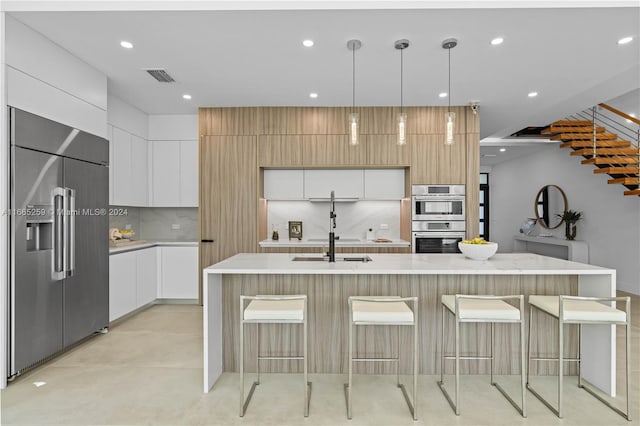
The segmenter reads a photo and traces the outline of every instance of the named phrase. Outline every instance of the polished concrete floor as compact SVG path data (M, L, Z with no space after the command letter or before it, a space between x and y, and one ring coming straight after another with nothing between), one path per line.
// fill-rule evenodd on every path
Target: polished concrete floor
M224 425L233 424L256 425L413 425L418 424L441 425L617 425L640 424L640 370L638 360L640 353L640 297L634 297L632 347L635 358L632 369L633 422L629 423L575 386L575 377L567 377L565 388L565 417L559 420L531 394L527 393L528 418L524 420L488 381L487 376L462 376L461 416L455 416L437 386L435 376L419 376L418 422L412 421L401 394L395 386L395 376L355 376L353 420L347 421L343 391L344 375L310 375L313 385L310 416L303 418L302 382L300 375L276 374L264 375L244 418L238 418L238 374L225 373L207 395L202 392L202 308L190 305L157 305L113 326L108 334L98 336L17 379L1 392L0 424L5 425ZM555 396L555 381L538 377L536 382L546 395ZM502 378L508 390L517 390L517 377ZM619 350L619 373L623 373L624 353Z

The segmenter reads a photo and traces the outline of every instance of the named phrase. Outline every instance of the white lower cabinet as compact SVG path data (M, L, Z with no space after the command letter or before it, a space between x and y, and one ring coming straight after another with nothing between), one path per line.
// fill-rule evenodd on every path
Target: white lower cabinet
M134 310L158 299L198 299L198 246L183 247L153 247L110 255L109 262L109 320L112 321Z
M160 292L159 297L167 299L198 299L198 247L160 247L161 255L161 269Z
M157 257L158 248L152 248L136 251L137 256L137 281L136 285L137 293L137 307L143 306L157 299L158 275L158 255Z
M137 257L136 252L126 252L109 256L109 320L112 321L136 309L137 289L136 280L137 282Z

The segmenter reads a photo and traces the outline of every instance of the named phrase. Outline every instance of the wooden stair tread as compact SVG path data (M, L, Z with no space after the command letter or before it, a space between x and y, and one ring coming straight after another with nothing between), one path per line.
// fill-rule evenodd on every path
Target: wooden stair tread
M635 195L640 196L640 189L636 189L634 190L630 190L624 191L624 195L627 196Z
M593 141L593 133L561 133L559 134L555 134L548 139L553 140L561 140L565 141L576 140L576 141L583 140ZM603 140L614 140L618 139L617 135L610 133L599 133L596 137L596 141Z
M639 185L640 183L640 177L622 177L620 178L609 179L607 184L613 184L634 185Z
M593 123L589 120L559 120L552 123L551 126L589 126Z
M632 156L638 156L638 150L635 148L596 148L596 156L605 156L612 155L625 156L627 155ZM573 151L569 154L572 156L591 155L593 154L593 148L592 147L588 148L584 148Z
M618 175L639 174L639 167L604 167L602 168L593 169L593 173L598 174L603 173L613 175Z
M541 131L541 134L545 135L549 134L564 133L589 133L593 134L593 126L555 126L551 126L546 128ZM604 127L596 126L596 132L597 134L606 132L605 131Z
M580 164L593 164L602 165L613 164L611 165L618 164L638 164L638 158L624 157L598 157L594 158L590 158L582 160Z
M600 141L599 139L596 143L597 148L622 148L631 147L631 142L619 140L615 141ZM568 141L560 144L560 148L568 148L566 147L575 148L588 148L593 147L593 142L586 140L584 141Z

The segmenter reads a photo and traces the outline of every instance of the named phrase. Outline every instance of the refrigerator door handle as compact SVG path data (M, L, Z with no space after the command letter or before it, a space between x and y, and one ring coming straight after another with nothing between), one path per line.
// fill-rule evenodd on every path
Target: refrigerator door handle
M73 276L75 272L75 242L76 220L76 189L67 188L69 200L69 227L67 228L68 238L68 249L69 253L68 258L68 263L66 267L67 276Z
M53 206L54 210L53 214L54 224L53 235L54 241L52 253L52 279L57 280L61 280L65 278L64 263L64 254L65 250L64 239L65 232L64 227L65 195L65 189L57 186L53 191Z

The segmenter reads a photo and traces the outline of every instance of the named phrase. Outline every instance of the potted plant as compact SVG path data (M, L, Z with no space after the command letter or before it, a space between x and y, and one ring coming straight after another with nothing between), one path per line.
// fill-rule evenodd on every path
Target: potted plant
M565 236L567 240L574 240L576 236L576 224L581 218L582 212L578 212L573 210L566 210L561 214L557 214L555 215L565 222Z

